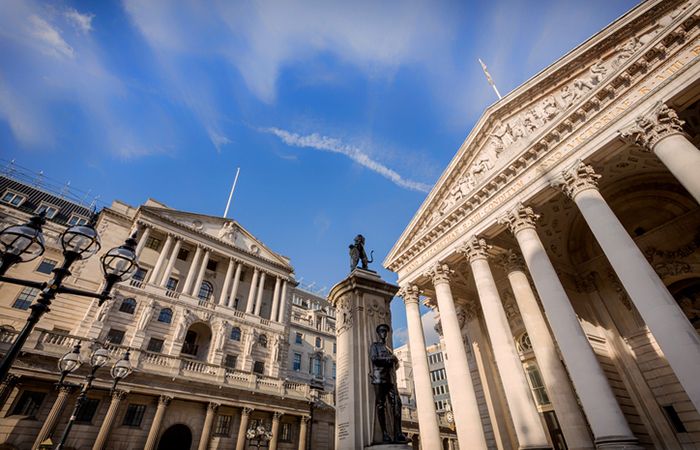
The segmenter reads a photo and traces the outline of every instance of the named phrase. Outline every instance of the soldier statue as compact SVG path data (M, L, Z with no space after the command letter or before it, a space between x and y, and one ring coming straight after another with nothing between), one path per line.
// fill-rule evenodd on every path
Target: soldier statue
M376 410L383 437L383 443L405 443L407 440L401 429L401 415L402 405L396 384L396 368L398 364L398 360L386 343L387 335L391 328L386 324L381 324L376 327L376 332L379 339L370 346L370 357L372 365L371 382L374 386ZM393 433L389 433L386 421L387 401L393 420Z
M357 267L359 261L362 265L362 269L368 270L368 264L373 262L373 251L370 253L371 259L368 259L367 255L364 248L365 239L360 233L354 238L354 243L349 246L350 252L349 250L351 261L351 272Z

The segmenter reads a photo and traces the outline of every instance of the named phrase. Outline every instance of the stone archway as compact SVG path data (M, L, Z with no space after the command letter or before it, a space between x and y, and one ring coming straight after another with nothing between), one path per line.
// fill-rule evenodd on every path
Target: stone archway
M189 427L183 424L175 424L166 429L160 439L157 450L190 450L192 443L192 434Z

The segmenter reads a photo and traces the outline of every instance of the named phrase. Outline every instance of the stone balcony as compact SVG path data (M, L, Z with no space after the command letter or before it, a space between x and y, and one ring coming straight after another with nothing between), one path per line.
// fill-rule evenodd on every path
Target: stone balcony
M130 351L130 361L136 374L140 372L172 378L177 377L222 386L240 389L259 394L275 395L286 398L307 401L311 398L310 385L233 369L179 356L173 356L109 343L101 345L108 350L114 361L122 357L126 350ZM86 357L91 348L101 343L82 337L35 328L23 348L23 352L58 358L71 351L79 342ZM18 334L16 330L0 329L0 350L5 353ZM333 392L323 392L319 398L326 404L334 406Z

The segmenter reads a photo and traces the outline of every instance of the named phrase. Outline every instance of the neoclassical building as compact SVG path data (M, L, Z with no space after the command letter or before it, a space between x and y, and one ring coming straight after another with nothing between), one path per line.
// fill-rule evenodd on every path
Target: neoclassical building
M644 2L488 108L480 118L387 257L384 266L397 273L406 310L422 449L438 449L439 429L419 313L419 300L438 309L446 353L446 374L460 448L555 448L559 449L626 448L692 449L700 445L700 206L700 2L667 0ZM478 378L470 378L470 367L478 367ZM477 398L478 389L486 393L482 401ZM480 414L484 401L489 415Z
M333 416L331 408L311 408L312 401L333 405L332 389L314 398L308 384L287 380L289 322L291 293L296 285L290 260L268 248L234 220L174 210L151 199L137 208L117 201L99 213L96 228L102 239L102 250L92 258L75 263L68 285L98 292L103 279L99 256L135 232L140 269L131 280L116 286L113 299L100 307L96 301L69 295L59 296L29 339L0 393L0 449L33 449L48 438L57 443L75 404L76 388L69 386L54 387L59 377L56 360L80 343L84 360L98 345L107 349L116 361L128 350L135 371L112 391L109 367L100 370L66 444L75 449L236 449L257 448L257 441L246 438L246 431L260 424L272 435L262 448L298 450L332 448ZM41 281L48 280L52 269L63 259L57 237L70 225L91 219L91 210L50 192L0 176L0 221L3 226L25 222L41 208L50 211L44 231L48 248L42 258L12 267L7 276ZM0 345L4 352L26 320L27 309L39 292L3 282L0 287ZM83 382L88 363L66 380L74 384Z

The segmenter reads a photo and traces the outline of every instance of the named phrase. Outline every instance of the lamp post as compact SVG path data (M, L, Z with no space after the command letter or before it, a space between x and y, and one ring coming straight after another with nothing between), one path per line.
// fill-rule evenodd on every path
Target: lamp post
M323 403L320 399L320 392L318 388L312 387L309 392L310 415L309 424L309 428L306 439L305 448L310 449L311 447L314 416L314 409L323 404Z
M122 246L111 249L101 259L105 280L103 290L98 293L63 286L64 280L71 274L70 267L76 261L89 258L101 248L100 239L95 229L96 215L89 224L72 226L64 231L60 240L63 250L64 262L53 270L53 277L47 282L30 281L4 276L8 269L17 263L30 261L43 254L45 248L41 226L45 223L44 215L33 216L28 223L9 227L0 232L1 257L0 268L0 282L5 282L40 289L41 293L36 302L30 306L31 311L26 323L0 362L0 383L4 380L16 358L31 332L42 316L50 310L50 306L57 294L68 294L99 299L100 305L109 298L113 286L118 282L127 280L135 273L138 267L135 251L136 244L135 235L128 238Z
M91 388L97 372L100 368L105 366L109 362L110 358L109 352L105 349L101 347L92 353L90 360L91 370L86 376L76 401L75 406L58 445L55 450L60 450L64 448L65 443L81 409L87 399L87 393ZM112 367L110 373L114 381L111 389L115 390L119 382L126 377L132 372L132 367L129 361L129 351L127 350L122 358L115 363ZM73 351L65 355L59 362L59 368L61 371L61 383L67 374L77 369L81 365L74 362L76 353L79 361L80 344L77 344ZM72 371L68 369L72 367Z

